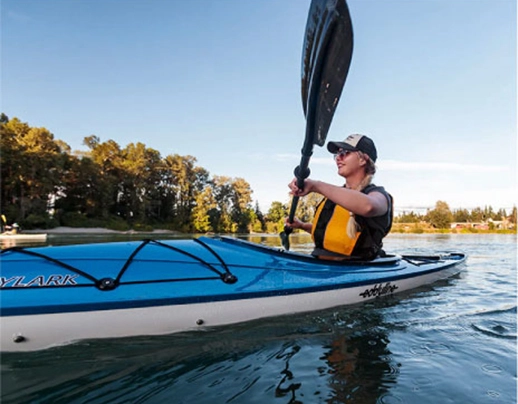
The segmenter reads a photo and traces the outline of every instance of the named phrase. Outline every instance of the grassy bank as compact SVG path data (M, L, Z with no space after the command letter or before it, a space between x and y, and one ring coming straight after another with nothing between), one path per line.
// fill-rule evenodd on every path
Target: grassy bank
M480 229L474 228L452 229L437 229L425 222L419 223L394 223L391 230L391 233L406 233L419 234L423 233L466 234L515 234L517 233L516 229Z

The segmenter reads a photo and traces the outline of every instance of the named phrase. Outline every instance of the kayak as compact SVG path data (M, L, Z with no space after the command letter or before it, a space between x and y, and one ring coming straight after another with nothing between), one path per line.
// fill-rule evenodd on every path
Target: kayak
M1 251L0 325L2 351L32 351L70 343L78 340L166 334L248 321L260 318L312 311L359 303L391 295L452 276L461 271L467 257L461 252L451 252L434 255L391 255L370 261L346 260L324 260L309 255L266 246L228 237L202 237L188 240L151 240L63 246L26 248L14 247Z

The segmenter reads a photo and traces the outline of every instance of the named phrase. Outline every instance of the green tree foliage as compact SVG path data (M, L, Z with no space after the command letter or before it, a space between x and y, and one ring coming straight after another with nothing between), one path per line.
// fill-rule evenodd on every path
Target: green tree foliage
M452 221L453 221L453 215L447 203L443 201L437 201L434 209L428 211L425 217L426 221L430 223L434 227L438 229L449 229Z
M409 212L404 211L403 213L395 217L394 220L395 223L418 223L423 220L423 216L415 213L413 211Z
M10 120L5 114L2 113L0 127L0 147L2 163L0 166L2 183L1 192L2 211L10 217L18 218L21 210L21 203L20 199L24 192L22 180L23 180L24 153L24 149L17 139L26 135L30 128L27 124L21 122L15 118Z
M252 198L251 200L252 191L248 182L241 178L231 178L224 176L214 176L212 182L216 204L216 208L211 210L209 213L213 230L220 233L235 232L249 232L253 217L254 212L251 206Z
M244 233L248 233L250 224L252 220L253 209L251 207L252 197L251 199L252 191L249 183L242 178L235 178L232 182L232 191L233 189L232 199L231 218L234 225L233 232Z
M54 141L54 135L44 128L31 128L27 123L23 123L17 118L10 120L4 114L1 119L0 128L2 159L2 180L1 203L10 217L23 218L30 216L45 218L49 207L49 198L58 191L59 180L62 176L67 157L62 151L62 143Z
M150 224L162 224L172 229L184 231L247 232L254 226L261 231L265 225L262 213L252 208L252 191L249 184L242 178L215 177L211 179L208 171L198 165L195 157L175 154L162 158L158 151L147 147L142 143L131 143L122 149L113 139L103 142L96 134L85 137L83 143L89 150L72 154L70 148L65 142L54 139L54 135L44 128L33 128L16 118L10 119L3 113L0 120L1 173L2 177L1 200L2 211L9 219L30 226L29 215L32 223L45 223L50 214L61 224L115 223L118 228L136 227L143 228Z
M184 231L194 231L192 211L195 207L198 194L203 191L205 186L209 183L209 173L204 169L196 165L197 159L192 156L182 156L175 154L166 157L164 163L164 168L161 188L164 199L164 206L163 213L167 219L166 220L172 222L174 228Z
M322 196L316 193L311 193L306 196L302 198L300 198L297 207L295 215L304 222L312 222L315 214L316 209L319 203L323 200Z
M458 209L453 211L453 221L456 222L469 222L471 218L470 212L466 209Z
M266 216L266 228L268 233L279 233L284 230L285 223L285 219L289 216L289 212L291 208L291 200L289 204L284 204L278 201L273 201ZM317 206L322 200L323 198L320 194L312 193L299 199L295 213L296 217L305 222L312 223Z
M211 221L211 216L210 212L214 212L217 210L217 206L212 187L207 185L202 191L198 193L195 201L195 206L192 213L193 219L193 223L194 231L202 233L214 231L213 223Z
M99 218L103 216L101 205L101 196L103 191L102 184L102 180L99 175L99 170L97 165L89 158L76 158L70 157L67 162L61 180L61 185L56 196L55 207L57 216L60 217L67 212L73 212L88 218Z
M510 217L511 222L514 223L515 227L517 224L517 207L515 206L513 206L512 211Z
M256 200L256 202L255 207L253 213L252 211L251 220L251 230L256 233L261 233L266 231L266 219L260 209L259 204Z
M269 210L267 214L267 231L270 233L280 233L284 229L284 225L285 219L288 215L288 207L284 204L278 201L274 201L271 205Z

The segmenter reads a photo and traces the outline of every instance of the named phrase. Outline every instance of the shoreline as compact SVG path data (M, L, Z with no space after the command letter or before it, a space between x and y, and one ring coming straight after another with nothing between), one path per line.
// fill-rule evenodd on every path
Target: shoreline
M186 234L178 231L162 229L156 229L152 231L139 231L133 230L121 231L98 227L94 227L90 228L86 227L73 227L61 226L50 229L33 229L24 231L20 234L40 234L55 235L78 234L99 234L130 235L134 234L179 235ZM516 234L516 231L508 230L483 230L469 231L464 229L460 231L456 229L448 230L438 230L432 231L428 229L421 231L402 231L394 228L389 234ZM250 233L250 237L258 234ZM259 233L262 235L269 234L267 233ZM276 235L276 233L272 233L271 235Z
M48 229L34 229L23 231L21 234L66 234L170 234L168 235L182 234L181 232L168 230L158 229L151 231L137 231L133 230L121 231L113 230L105 228L97 227L90 228L82 227L71 227L61 226L56 228Z

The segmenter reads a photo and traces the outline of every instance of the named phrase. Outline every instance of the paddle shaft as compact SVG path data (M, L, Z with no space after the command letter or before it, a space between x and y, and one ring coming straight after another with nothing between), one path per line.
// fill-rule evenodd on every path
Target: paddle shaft
M318 58L315 63L310 87L308 100L306 106L306 130L304 143L301 152L301 157L300 164L295 168L294 173L297 180L297 187L302 190L304 187L304 180L310 176L309 164L313 151L316 128L315 126L317 105L319 105L320 91L319 92L322 79L323 65L327 57L327 52L319 52ZM295 195L292 199L288 220L292 224L300 197ZM327 32L324 45L327 46L333 35L333 31L332 24ZM292 232L292 227L285 226L285 230L288 234Z

